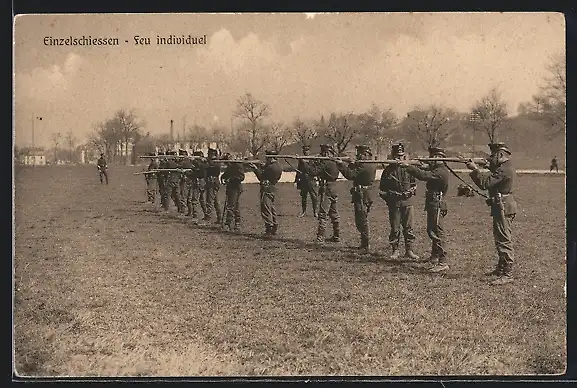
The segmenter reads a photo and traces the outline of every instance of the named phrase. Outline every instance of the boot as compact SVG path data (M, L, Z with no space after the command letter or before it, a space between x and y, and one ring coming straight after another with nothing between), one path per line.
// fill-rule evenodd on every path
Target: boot
M307 209L306 202L306 198L305 200L301 200L301 206L302 210L301 214L297 217L301 218L305 216L306 214L306 207Z
M333 236L332 236L326 241L337 243L341 241L340 238L340 232L339 225L340 224L336 223L334 224L333 225Z
M272 226L271 227L270 229L271 235L277 235L278 227L278 225L276 224Z
M361 253L365 254L369 253L370 249L370 245L369 240L366 236L361 235L361 243L359 249L361 252Z
M514 280L513 278L511 265L507 265L506 263L503 263L502 268L502 272L500 276L496 279L491 282L491 285L501 285L505 284L510 283Z
M489 272L485 273L485 276L489 276L487 277L494 276L501 277L503 274L503 263L501 259L499 259L498 263L494 270L493 270Z
M394 247L393 245L393 251L390 257L391 260L397 260L400 258L400 254L401 255L399 250L398 247Z
M436 273L448 270L449 268L449 266L444 258L439 258L439 262L431 267L429 270L431 272Z
M405 256L413 260L418 260L419 258L419 256L414 253L411 248L407 248L406 251Z

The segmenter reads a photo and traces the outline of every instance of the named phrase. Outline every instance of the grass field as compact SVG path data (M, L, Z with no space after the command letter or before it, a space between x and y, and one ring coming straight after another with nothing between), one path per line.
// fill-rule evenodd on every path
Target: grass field
M346 182L339 183L343 243L319 247L312 244L316 223L313 217L297 218L300 208L298 193L292 184L281 184L277 210L280 215L279 236L273 240L262 239L263 227L258 210L257 185L247 184L241 197L243 222L241 235L222 232L207 226L195 226L175 214L174 207L169 213L159 212L145 202L144 177L132 175L138 167L110 167L110 185L100 185L94 166L19 167L15 172L15 267L14 326L16 370L20 375L157 376L182 375L478 375L559 374L565 371L566 304L564 294L565 270L565 176L520 175L515 191L520 210L513 224L516 251L515 282L501 287L489 286L483 274L496 264L488 210L481 197L456 197L456 182L452 182L446 226L451 269L445 274L428 274L421 264L407 260L390 261L387 240L389 230L385 204L379 200L371 211L372 254L358 257L354 248L359 244ZM422 204L424 186L420 183L416 213L417 253L427 256L429 247Z

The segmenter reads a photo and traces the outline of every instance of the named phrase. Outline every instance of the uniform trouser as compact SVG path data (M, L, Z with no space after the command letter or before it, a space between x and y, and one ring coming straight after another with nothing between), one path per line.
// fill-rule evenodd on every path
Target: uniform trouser
M101 184L105 181L107 185L108 183L108 177L107 172L104 168L104 170L99 170L99 176Z
M326 229L327 218L330 218L333 228L333 237L339 237L340 233L339 224L340 218L337 207L338 196L336 192L333 188L319 187L319 202L318 221L317 238L324 238Z
M188 190L187 183L183 177L180 181L179 185L180 189L180 195L181 209L185 209L187 205Z
M278 226L277 221L277 217L275 205L276 187L272 186L261 186L260 191L260 204L261 216L264 222L267 229L276 229Z
M218 194L220 187L220 183L210 182L212 183L207 183L206 188L206 210L205 217L207 220L211 218L213 209L216 213L217 221L220 221L221 217L221 213L220 204L218 200Z
M394 204L388 204L389 218L391 230L389 236L389 243L395 251L399 248L401 233L401 226L402 228L406 251L411 250L416 237L413 231L413 205L402 205L398 206Z
M149 202L154 203L155 203L158 185L156 177L151 179L150 178L146 180L147 188L147 198Z
M179 214L183 212L183 209L181 204L180 191L180 182L178 181L168 181L167 188L168 194L173 201L178 210ZM167 200L166 203L166 208L168 208L169 204Z
M443 222L444 217L441 213L441 210L439 206L427 206L426 210L427 212L427 233L432 242L431 257L439 259L439 263L445 263L447 254L445 248Z
M354 209L355 223L356 227L360 234L361 240L361 246L366 248L369 244L369 227L368 216L372 203L364 200L362 195L354 195L352 201Z
M230 226L234 223L235 228L239 228L241 221L240 204L239 200L243 190L241 185L232 185L230 184L226 186L226 194L225 217L225 225Z
M514 250L512 242L512 224L514 215L505 216L502 213L498 215L493 215L493 233L495 244L499 257L498 268L506 275L511 275L514 262Z
M303 214L307 208L307 197L310 196L311 204L313 208L313 212L316 213L317 211L317 199L318 195L317 193L317 189L313 184L308 184L300 188L301 204Z
M167 187L167 183L164 177L160 177L159 179L158 177L158 185L161 203L161 205L164 209L168 209L168 200Z
M187 182L186 189L186 203L188 211L187 215L191 215L193 218L197 218L197 204L200 203L200 207L203 214L206 214L206 206L204 194L205 190L205 186L196 182Z

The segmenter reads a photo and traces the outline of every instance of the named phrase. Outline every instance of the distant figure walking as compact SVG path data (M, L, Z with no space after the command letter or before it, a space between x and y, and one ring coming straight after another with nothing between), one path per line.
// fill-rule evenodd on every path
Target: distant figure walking
M103 184L105 179L105 181L107 185L108 184L107 165L105 158L103 153L101 153L97 163L97 167L99 172L99 176L101 184ZM105 178L104 180L103 177Z
M550 173L554 169L557 171L555 172L559 172L557 157L555 156L551 161L550 169Z

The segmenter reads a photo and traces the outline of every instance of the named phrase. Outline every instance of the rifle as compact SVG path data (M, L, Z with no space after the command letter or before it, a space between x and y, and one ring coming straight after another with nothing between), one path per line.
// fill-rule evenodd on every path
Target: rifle
M180 168L172 168L170 169L154 169L147 171L134 173L134 175L146 174L162 172L183 172L189 171L193 170L189 168L184 169Z
M487 162L485 159L481 158L473 158L451 157L447 157L445 158L415 158L415 160L425 162L432 162L430 161L437 162L447 162L464 163L473 162L481 164L485 164Z
M264 164L264 162L260 160L253 160L233 159L229 160L221 159L215 159L211 160L214 162L227 163L233 163L252 164Z
M199 156L179 155L142 155L138 157L141 158L145 158L166 159L177 159L181 158L186 159L205 159L207 158L203 156Z

